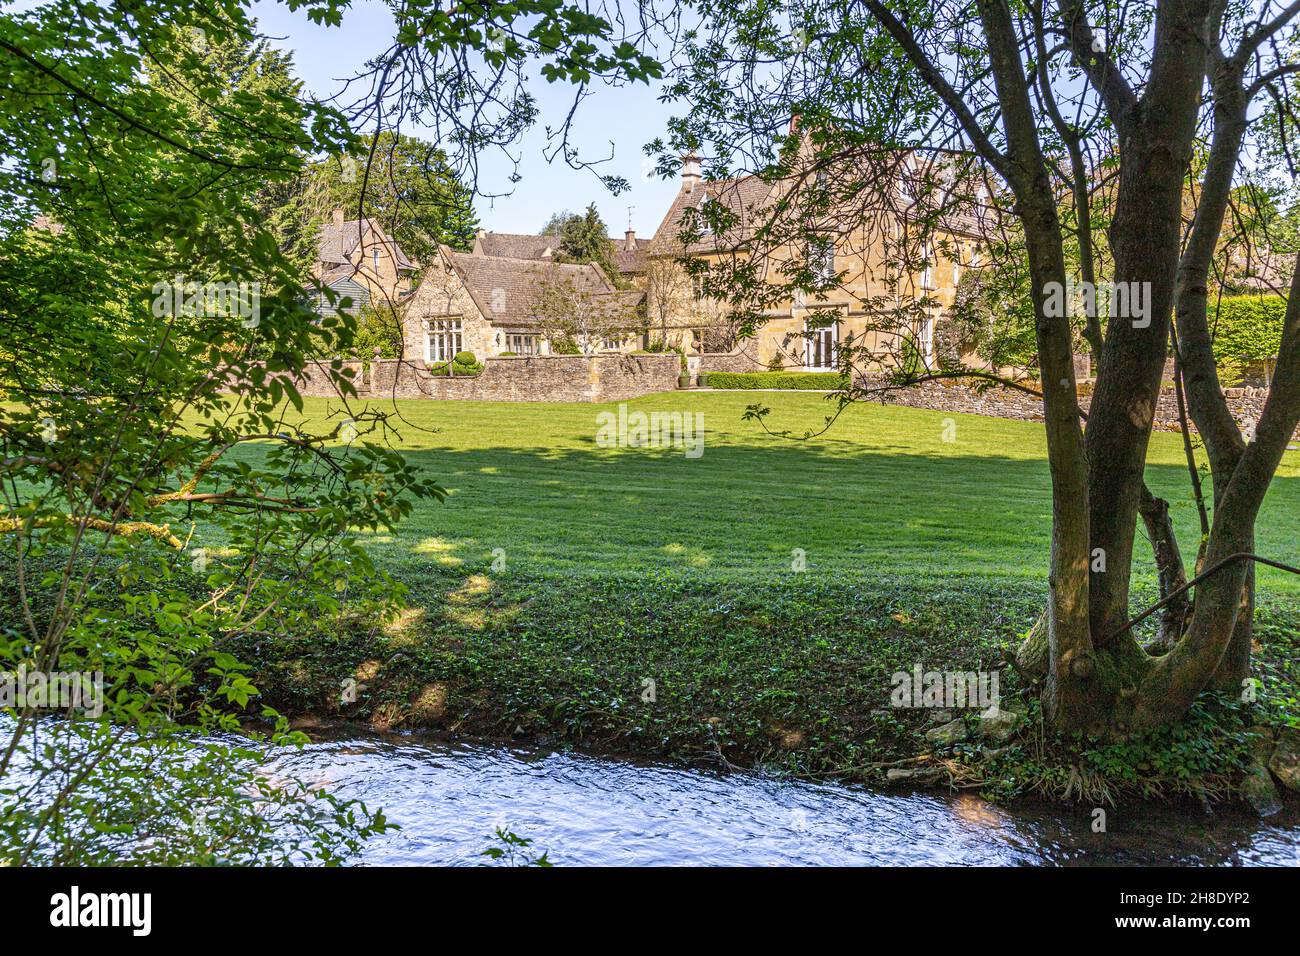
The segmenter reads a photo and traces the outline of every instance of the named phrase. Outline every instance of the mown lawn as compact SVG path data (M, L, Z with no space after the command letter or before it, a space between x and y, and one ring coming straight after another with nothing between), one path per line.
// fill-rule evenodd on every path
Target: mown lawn
M395 534L371 536L371 552L407 587L405 608L394 620L332 619L289 636L249 632L223 637L221 647L246 662L264 703L307 721L322 716L370 721L380 728L426 727L453 737L479 736L699 762L769 765L811 775L870 780L884 777L879 764L924 752L931 712L890 707L891 675L915 666L951 671L1001 670L1003 694L1014 697L1023 687L1005 660L1045 601L1050 498L1042 425L879 405L852 407L823 436L806 442L772 437L742 416L753 401L772 405L769 427L799 433L820 426L833 407L817 394L690 392L652 396L627 403L627 411L703 414L704 454L694 459L681 450L598 446L599 415L617 405L397 402L397 445L450 492L446 502L423 502ZM1300 724L1300 581L1262 569L1255 672L1263 684L1249 719ZM1257 548L1271 557L1300 565L1300 452L1288 452L1260 517ZM1194 554L1196 522L1177 434L1154 435L1148 482L1172 502L1186 555ZM1148 545L1139 541L1135 609L1156 599ZM336 402L310 398L302 414L320 423L345 414ZM1247 744L1235 736L1233 752L1214 750L1216 760L1231 772ZM221 546L211 528L199 527L191 546ZM0 572L0 611L12 577ZM339 697L348 683L359 689L354 701ZM791 565L803 553L806 571Z
M705 433L703 456L689 459L682 449L597 447L598 415L617 405L525 404L398 401L400 446L451 493L445 503L423 503L397 535L375 537L374 555L406 578L424 568L485 570L502 548L508 569L543 574L622 574L653 569L682 571L714 582L788 578L800 548L811 576L932 578L959 574L992 583L1042 582L1050 529L1050 492L1042 425L890 406L862 405L848 409L824 436L806 441L772 437L742 417L747 404L760 401L772 406L768 427L800 434L819 426L834 407L818 394L689 392L656 395L626 403L629 411L702 413ZM1300 565L1300 452L1288 452L1261 514L1257 547L1265 555ZM1172 502L1185 554L1194 553L1197 531L1179 435L1155 434L1147 480ZM1264 568L1260 574L1261 591L1300 594L1300 580ZM309 398L304 415L319 420L338 409L338 402ZM1139 580L1150 580L1149 548L1138 542Z
M703 456L689 459L682 450L598 447L598 415L617 406L399 402L401 446L451 492L445 504L424 503L396 535L374 538L372 553L408 587L407 610L398 620L334 626L271 643L249 635L231 644L270 703L291 714L367 719L380 728L427 727L457 738L469 734L705 763L761 764L816 776L881 780L880 763L924 753L931 713L890 707L891 676L918 665L950 671L997 670L1044 605L1050 490L1041 425L876 405L851 408L824 437L805 442L769 437L741 415L751 401L771 403L770 427L801 432L821 424L831 407L815 394L680 393L628 402L628 410L702 413L706 430ZM1294 690L1300 682L1300 586L1281 575L1263 572L1255 672L1263 682L1257 716L1272 721L1300 721ZM1300 563L1300 453L1289 453L1260 519L1259 550L1283 560ZM1149 482L1172 501L1188 554L1195 550L1195 522L1178 435L1155 435ZM1155 599L1148 546L1140 541L1135 609ZM1234 772L1245 743L1232 737L1234 750L1213 748L1215 771ZM363 687L356 701L340 705L338 688L351 677ZM1177 744L1153 743L1187 777L1202 769L1179 765ZM1010 668L1001 670L1003 694L1014 696L1023 688ZM314 399L306 416L324 419L332 403ZM795 548L806 553L807 572L792 570Z

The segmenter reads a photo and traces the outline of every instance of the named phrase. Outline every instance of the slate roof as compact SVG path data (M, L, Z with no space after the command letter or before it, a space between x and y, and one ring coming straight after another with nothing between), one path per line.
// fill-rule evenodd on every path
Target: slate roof
M654 256L694 255L742 248L770 214L769 205L788 188L787 182L769 182L754 174L723 180L701 181L690 191L680 189L650 244L649 253ZM900 211L903 219L934 216L940 230L977 239L987 234L988 224L995 212L991 203L977 206L952 191L933 190L926 199L912 199L910 195L924 192L918 185L927 177L919 164L904 157L892 164L899 172L891 199L892 206ZM721 203L734 218L735 224L722 235L705 234L697 241L684 248L680 237L684 226L683 219L688 210L700 208L706 200ZM847 209L842 217L832 211L828 218L832 221L844 220L846 224L856 219L854 212Z
M371 302L369 290L353 278L355 274L350 266L342 266L328 271L319 278L320 285L331 289L340 296L350 297L352 301L350 308L340 310L354 315ZM321 315L327 309L339 310L338 304L330 305L322 288L314 292L312 299L314 309Z
M558 249L558 241L555 236L485 232L477 237L475 252L481 252L482 256L534 260L551 258ZM610 238L614 248L613 263L620 273L639 273L645 270L647 240L637 240L637 249L625 250L625 239Z
M698 254L741 245L752 236L753 230L761 221L763 208L772 192L772 185L754 175L731 179L699 182L690 193L681 188L648 246L649 254L655 256ZM705 201L721 202L736 218L736 226L724 236L706 235L699 241L684 248L680 235L683 230L683 218L689 209L698 209Z
M544 283L557 279L571 281L576 289L598 298L598 303L614 314L631 311L645 298L640 290L617 290L599 267L594 265L558 264L547 260L471 254L454 251L444 246L442 252L459 277L482 314L495 325L536 326L535 311Z
M486 232L477 239L484 256L523 259L537 259L548 258L559 243L553 236Z
M362 220L346 220L339 225L331 221L324 224L320 229L318 235L318 255L321 262L327 264L343 264L352 262L350 257L360 243L363 222L376 233L382 243L389 245L394 249L398 270L415 272L416 268L399 245L391 239L377 222L369 218Z
M643 240L637 240L637 249L627 250L619 245L614 256L614 264L620 273L627 274L640 273L645 271L648 248L648 243Z

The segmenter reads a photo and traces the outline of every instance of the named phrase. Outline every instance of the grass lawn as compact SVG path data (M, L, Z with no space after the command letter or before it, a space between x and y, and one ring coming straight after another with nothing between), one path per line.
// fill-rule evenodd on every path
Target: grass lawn
M1042 425L879 405L854 406L823 436L807 442L772 437L741 417L750 402L772 405L769 426L798 434L821 425L834 406L817 393L690 392L655 395L627 403L627 411L698 413L704 417L704 454L689 458L684 448L600 447L598 416L619 406L398 401L400 447L450 494L444 503L423 502L395 534L371 536L370 552L406 586L406 608L396 620L331 619L289 637L250 633L222 638L221 647L248 663L261 700L307 723L320 716L370 721L379 728L426 727L451 736L517 740L703 763L764 764L807 775L879 781L882 763L925 753L932 711L890 707L891 675L912 670L1000 671L1004 700L1020 690L1003 656L1032 624L1045 601L1050 498ZM1241 772L1251 720L1300 725L1300 581L1261 568L1255 673L1263 681L1257 705L1219 702L1219 714L1135 753L1079 752L1045 770L1034 762L1031 739L1010 748L1006 759L1035 767L1014 777L1061 789L1070 766L1136 775L1119 783L1133 791ZM1257 524L1259 552L1300 564L1300 452L1288 452ZM1185 556L1195 551L1196 522L1177 434L1155 434L1147 477L1154 490L1171 500ZM1134 606L1155 600L1149 546L1140 540ZM336 402L309 398L302 415L318 422L341 412ZM221 546L211 529L200 527L191 546ZM339 690L349 678L359 683L357 699L342 701ZM0 573L0 605L11 576ZM807 570L791 567L802 552Z
M274 706L298 715L368 719L381 728L423 726L454 736L503 738L705 763L765 764L808 775L879 781L879 763L923 753L930 712L890 708L891 675L916 666L951 671L996 670L1043 606L1049 525L1049 485L1041 425L877 405L852 407L825 437L805 442L769 437L741 417L749 402L773 405L770 427L802 432L821 423L831 407L817 394L688 393L655 395L628 403L628 410L702 413L706 432L703 456L689 459L682 450L597 447L598 415L617 406L399 401L403 448L451 492L445 504L424 503L398 534L373 540L372 554L409 587L408 610L396 622L355 622L269 643L251 635L230 649L255 665L253 679ZM1258 709L1228 705L1229 724L1256 718L1300 723L1300 605L1296 582L1264 570L1256 671L1263 683ZM1229 741L1227 746L1186 748L1180 738L1152 743L1152 770L1119 784L1134 791L1230 771L1249 747L1241 733L1194 728L1183 733ZM1289 453L1259 521L1259 549L1284 561L1300 562L1300 454ZM1187 553L1194 551L1195 520L1178 435L1156 434L1148 480L1172 502ZM1051 775L1074 763L1109 773L1136 760L1097 752L1028 776L1064 786ZM1140 541L1136 607L1155 598L1148 546ZM340 705L337 688L350 677L364 687L356 703ZM1002 694L1016 694L1017 676L1002 669ZM330 403L312 399L306 416L326 417ZM807 572L791 569L794 548L806 552ZM492 569L495 548L504 550L505 568ZM957 428L946 443L944 422L951 417Z
M993 583L1043 584L1050 529L1050 489L1042 425L881 405L855 405L822 437L803 442L771 437L741 417L748 403L770 404L769 427L801 434L820 425L833 406L819 394L662 393L626 403L629 411L702 413L706 438L702 457L688 458L682 449L598 448L596 416L616 405L399 401L401 446L451 493L446 503L424 503L395 537L377 537L372 551L383 563L409 578L424 568L488 569L495 549L504 549L508 570L550 575L606 575L651 570L675 570L718 583L790 578L794 549L803 549L809 576L927 578L956 575ZM1288 452L1259 519L1258 550L1273 558L1300 565L1300 452ZM1197 529L1179 435L1154 434L1147 477L1153 489L1171 501L1185 556L1194 555ZM1259 574L1261 592L1300 594L1300 580L1262 567ZM1152 581L1149 546L1136 545L1138 580ZM309 398L305 417L322 420L337 403ZM945 442L945 420L956 423Z

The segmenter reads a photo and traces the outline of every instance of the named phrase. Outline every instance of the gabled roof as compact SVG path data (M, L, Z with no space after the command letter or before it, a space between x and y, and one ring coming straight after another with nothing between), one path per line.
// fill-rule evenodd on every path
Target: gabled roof
M534 260L548 260L558 252L559 244L555 236L489 232L483 231L476 238L473 254L482 256ZM613 263L620 273L638 273L644 271L646 249L648 244L647 240L636 240L636 248L632 250L625 249L625 240L610 237L610 242L614 245Z
M726 180L700 181L692 190L680 189L649 245L648 252L653 256L696 254L737 247L746 241L760 222L763 208L772 191L772 186L755 175ZM680 234L684 231L684 218L689 210L697 210L707 201L720 202L735 219L735 225L725 236L705 235L685 248Z
M569 281L577 290L596 297L597 305L615 314L633 308L643 300L644 292L616 289L598 266L554 263L548 260L470 254L455 251L443 246L442 254L460 279L482 314L495 325L536 326L536 309L544 284L549 281Z
M318 235L319 261L326 264L345 264L351 262L351 256L360 243L363 232L362 224L376 235L381 243L392 248L398 270L416 272L416 268L398 244L390 238L378 223L372 219L367 218L360 220L345 220L341 224L333 221L326 222L320 229Z
M764 223L778 197L789 195L793 180L768 181L755 174L723 180L699 181L692 190L680 189L650 244L649 254L653 256L679 256L740 249ZM941 189L926 189L924 183L938 175L909 156L895 154L888 167L897 175L892 177L891 195L886 200L903 221L933 218L939 230L977 239L986 234L988 221L996 214L995 207L982 196L982 202L973 203L948 180ZM706 201L721 203L735 221L723 235L706 234L685 248L681 239L686 212L699 209ZM842 211L831 210L827 223L849 225L856 212L848 207Z
M628 250L620 246L616 251L614 257L614 264L620 273L627 274L645 272L648 246L647 241L638 241L636 249Z
M486 232L482 232L476 239L474 252L485 256L521 259L538 259L549 258L559 243L553 236Z

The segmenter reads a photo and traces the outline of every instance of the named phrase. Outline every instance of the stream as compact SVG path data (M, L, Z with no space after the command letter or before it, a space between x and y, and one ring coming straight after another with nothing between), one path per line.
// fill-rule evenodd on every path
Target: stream
M880 791L857 787L794 782L756 773L720 774L579 755L499 747L448 745L409 735L377 735L347 727L299 750L278 755L268 767L274 775L288 774L382 809L401 829L373 838L352 862L362 864L479 864L498 826L533 841L530 854L546 853L555 865L1170 865L1300 865L1300 808L1294 798L1282 813L1263 821L1234 809L1221 809L1210 815L1195 807L1152 805L1106 809L1106 833L1093 832L1093 808L1023 804L1001 807L969 794Z

